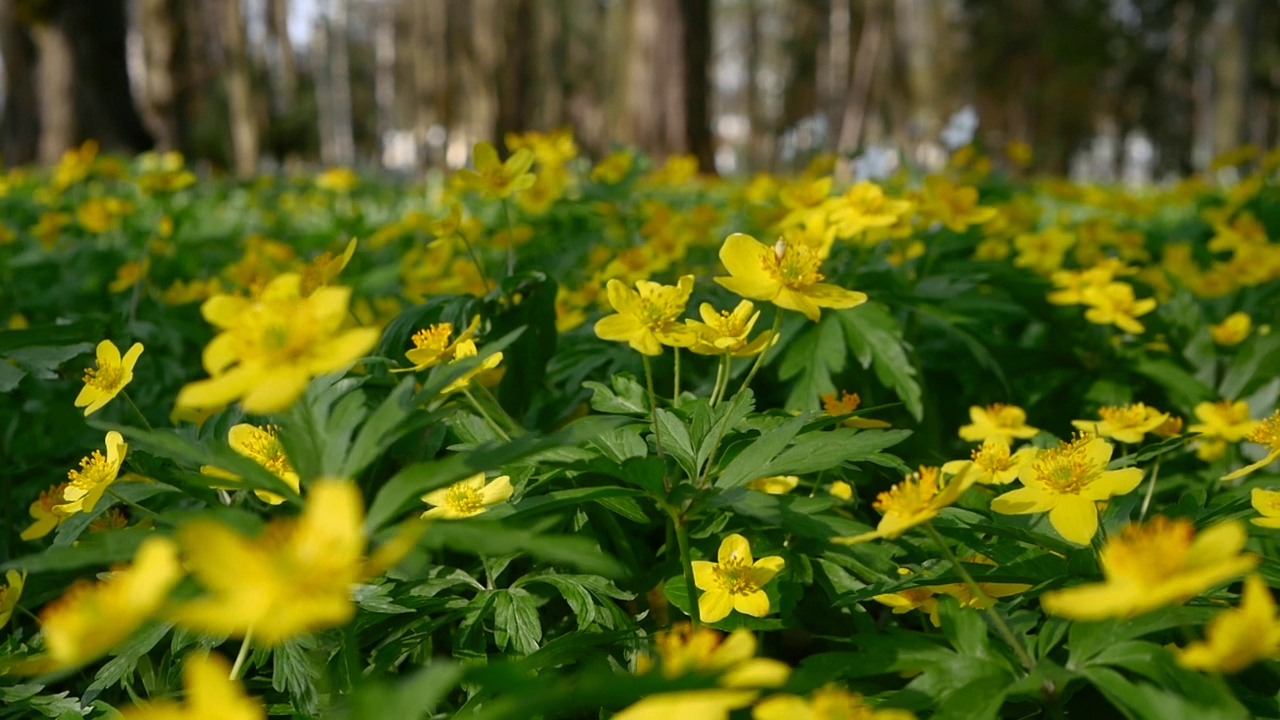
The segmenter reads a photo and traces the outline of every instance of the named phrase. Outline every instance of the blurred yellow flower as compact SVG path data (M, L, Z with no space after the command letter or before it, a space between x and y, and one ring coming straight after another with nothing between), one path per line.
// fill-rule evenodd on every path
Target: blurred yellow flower
M85 384L75 400L75 407L85 407L84 413L86 417L102 408L132 381L134 367L144 348L143 343L134 343L123 357L114 343L109 340L103 340L97 345L95 366L86 370L82 379Z
M357 248L358 241L355 237L348 241L343 253L335 257L328 251L323 252L309 263L303 271L300 289L301 294L305 296L312 294L318 288L331 285L342 271L349 263Z
M271 425L261 427L246 423L241 423L230 427L228 434L228 445L237 453L252 460L286 483L296 492L300 492L300 480L291 463L278 436L278 427ZM199 468L202 474L225 479L239 481L240 477L232 473L213 466L206 466ZM285 498L279 494L255 488L254 493L260 499L272 505L282 504Z
M1222 456L1226 448L1226 443L1238 443L1258 425L1258 421L1249 418L1249 407L1245 401L1235 401L1223 400L1215 402L1201 402L1192 410L1200 422L1189 425L1186 431L1200 435L1195 441L1197 455L1201 460L1212 461Z
M347 623L354 613L350 586L359 580L364 547L363 508L357 487L347 480L321 479L308 486L307 501L299 518L274 520L257 538L248 538L216 521L195 519L179 527L177 538L188 570L207 591L205 595L173 605L166 614L169 619L182 626L205 634L240 637L251 635L253 643L271 647L299 634Z
M825 276L820 272L822 257L818 251L805 245L794 245L781 238L771 249L746 234L736 233L728 236L718 254L731 276L714 278L717 283L744 298L772 302L781 308L799 311L815 322L820 318L820 307L843 309L863 304L867 299L866 294L823 282Z
M70 481L64 482L42 491L36 500L29 505L29 515L33 518L34 522L20 534L21 540L30 541L44 537L55 529L68 517L72 515L75 511L64 511L57 509L66 502L63 494Z
M1011 445L1015 439L1029 439L1038 433L1040 429L1026 425L1026 412L1021 408L1011 404L996 403L985 407L971 406L969 410L971 424L963 426L958 430L960 438L969 442L978 442L991 438L1003 440L1006 445Z
M843 390L839 398L833 393L827 393L820 395L820 400L823 406L824 413L829 416L836 416L848 414L857 410L861 403L861 397L856 393L851 393ZM875 419L860 417L850 417L840 421L844 426L859 428L886 428L891 427L890 423Z
M830 494L840 500L847 501L853 497L853 493L852 486L848 483L844 481L834 481L829 486L828 490Z
M267 714L261 703L245 694L239 683L232 679L232 666L218 654L192 653L187 656L183 665L183 679L186 703L182 703L166 698L153 700L141 705L126 707L121 710L120 720L229 720L266 720Z
M142 262L130 261L124 263L117 268L116 276L108 285L108 290L113 293L118 293L128 291L145 278L150 268L150 258L146 257Z
M348 193L359 184L359 178L351 169L344 167L330 167L315 177L315 184L317 188L337 193Z
M1105 470L1113 454L1113 445L1097 437L1080 436L1055 448L1037 451L1033 458L1021 466L1018 476L1024 486L1001 495L992 501L991 509L1002 514L1027 514L1048 512L1050 522L1060 535L1075 543L1088 544L1096 533L1098 526L1097 502L1132 492L1142 480L1142 470L1132 467L1115 470Z
M405 353L407 360L414 363L413 367L392 369L391 372L410 372L423 370L453 359L460 343L471 340L479 326L480 317L476 316L465 330L450 342L453 331L452 322L437 323L416 332L411 339L415 347Z
M686 320L687 326L697 334L697 340L690 348L693 353L709 355L731 355L735 357L747 357L756 355L768 347L773 336L772 331L766 330L752 340L747 339L761 314L749 300L743 300L731 311L718 311L709 303L702 303L698 309L703 321Z
M1268 528L1280 528L1280 490L1271 490L1260 488L1252 488L1251 493L1251 506L1260 513L1261 517L1251 518L1251 523L1258 526Z
M1035 449L1031 447L1024 447L1015 452L1011 452L1010 444L1001 437L993 435L984 439L980 447L972 450L970 459L950 461L941 466L942 473L949 475L973 474L977 483L988 485L1002 485L1011 482L1017 477L1023 466L1035 456Z
M482 142L475 145L473 149L473 158L474 170L462 169L458 171L456 177L463 187L486 194L499 199L505 199L513 194L530 188L536 181L535 176L529 172L534 160L534 153L527 149L521 149L515 152L504 162L500 161L495 147L491 144Z
M1222 323L1209 326L1209 331L1214 342L1220 345L1228 346L1237 345L1248 337L1252 330L1252 321L1250 316L1243 312L1235 312L1225 318Z
M808 699L797 696L784 694L770 696L758 702L752 709L752 719L757 720L833 720L838 718L848 720L914 720L916 716L910 711L894 708L877 708L867 704L862 696L833 686L828 686L813 691Z
M506 501L514 492L508 475L502 475L487 482L485 473L481 472L447 487L424 494L420 500L434 507L421 513L421 519L458 519L472 517L485 512L488 507Z
M993 219L998 212L995 208L978 205L979 199L977 188L953 185L945 176L933 175L925 178L923 200L920 211L931 220L939 222L954 232L963 232L972 225L979 225Z
M1266 453L1263 458L1242 468L1223 476L1221 480L1233 480L1247 475L1272 463L1280 457L1280 410L1275 410L1272 415L1259 422L1245 437L1247 441L1263 445Z
M205 319L221 331L204 349L203 364L212 377L187 384L178 394L177 405L196 409L224 405L238 398L247 413L262 414L284 411L299 397L312 377L339 369L361 357L375 345L381 332L375 328L341 329L347 315L350 288L333 286L320 288L306 298L300 295L301 276L290 273L275 278L254 299L228 295L213 296L200 308Z
M633 349L646 355L661 355L663 345L675 347L690 347L698 341L698 335L694 330L677 320L684 310L693 288L694 279L691 274L680 277L676 286L668 286L645 280L636 281L634 290L619 280L611 278L606 287L609 301L616 313L602 318L594 326L596 335L605 340L627 342Z
M591 180L608 184L618 184L629 173L634 163L634 154L628 150L619 150L611 153L597 163L591 172Z
M696 587L704 591L698 599L699 615L704 622L715 623L725 618L734 610L753 617L765 617L770 611L770 602L762 588L786 565L781 556L771 556L753 560L749 542L740 534L731 534L722 540L718 553L718 562L693 561L692 568Z
M26 578L26 573L15 570L9 570L5 573L6 585L0 588L0 630L7 624L21 596Z
M1060 269L1065 258L1065 253L1075 242L1075 238L1060 228L1052 226L1037 233L1026 233L1016 236L1013 241L1014 247L1018 252L1014 259L1014 266L1026 268L1044 275L1049 275Z
M911 210L911 205L908 201L888 198L881 187L869 181L862 181L852 186L843 194L830 203L830 220L837 236L844 238L852 238L870 228L893 226L900 218Z
M792 475L787 475L783 476L771 476L758 478L747 483L744 487L769 494L781 495L789 492L794 489L799 484L800 477Z
M110 430L105 436L106 456L97 450L80 461L80 467L67 472L70 481L64 489L62 495L64 502L54 508L55 514L68 516L80 512L92 512L107 489L116 479L128 449L120 432Z
M1235 608L1221 611L1210 620L1205 632L1205 640L1192 643L1177 652L1177 662L1184 667L1202 672L1225 673L1236 673L1258 660L1280 658L1280 622L1272 592L1263 577L1257 574L1250 574L1245 580L1240 604Z
M46 655L31 660L22 670L35 674L81 666L104 655L125 640L141 625L158 611L173 586L181 579L182 573L174 543L165 537L149 537L139 546L132 564L112 571L97 582L79 581L60 598L46 606L40 613L40 624Z
M1130 523L1118 534L1110 537L1099 553L1104 582L1047 592L1041 598L1042 607L1048 613L1076 620L1095 621L1113 617L1132 617L1169 604L1180 604L1209 588L1244 574L1257 565L1259 557L1240 553L1248 539L1244 527L1236 521L1221 523L1197 533L1190 520L1157 516L1144 524Z
M61 191L87 178L92 168L99 149L97 141L91 139L86 141L80 147L67 149L63 154L53 173L51 185L56 190Z
M1169 420L1168 414L1140 402L1119 406L1104 406L1098 409L1100 420L1072 420L1073 426L1081 431L1118 442L1132 444L1141 443L1145 434L1154 432Z
M441 390L441 395L447 395L457 392L463 392L476 377L497 367L504 358L504 354L500 351L489 354L474 367L466 371L459 377L453 380ZM478 355L478 350L474 340L466 339L457 343L450 365Z
M717 674L719 689L691 690L653 695L641 700L614 716L614 720L673 720L677 718L704 720L726 720L732 710L750 705L760 695L760 689L784 685L791 669L777 660L755 657L757 646L754 636L748 630L736 630L726 638L720 633L705 627L693 630L687 622L654 634L655 657L650 653L637 658L637 674L644 674L658 669L665 678L674 679L692 673Z
M950 506L978 480L976 474L968 473L951 477L949 481L942 479L939 467L921 466L918 471L908 476L888 490L879 494L872 506L883 515L875 530L858 535L833 538L833 542L840 544L854 544L877 539L895 539L910 529L935 518L943 508Z
M1122 282L1111 282L1104 285L1084 288L1081 294L1083 303L1089 307L1085 312L1085 318L1093 323L1103 325L1114 325L1127 333L1139 334L1145 331L1145 326L1136 319L1156 309L1157 302L1154 298L1136 299L1132 285Z

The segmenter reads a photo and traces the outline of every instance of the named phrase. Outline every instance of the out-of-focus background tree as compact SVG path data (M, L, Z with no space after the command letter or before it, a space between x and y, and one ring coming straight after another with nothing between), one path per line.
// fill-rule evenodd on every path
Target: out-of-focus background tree
M402 172L464 163L473 142L501 139L506 132L572 126L584 150L597 156L614 143L633 144L659 157L682 152L697 155L704 170L728 173L795 168L817 152L856 153L891 147L925 168L942 162L948 142L964 141L977 121L976 142L995 150L1017 141L1033 149L1037 169L1107 180L1159 178L1204 167L1215 154L1245 144L1274 147L1280 139L1280 3L1275 0L0 0L0 59L3 63L0 157L7 165L50 161L90 137L110 151L181 150L188 158L241 175L298 162L384 167Z

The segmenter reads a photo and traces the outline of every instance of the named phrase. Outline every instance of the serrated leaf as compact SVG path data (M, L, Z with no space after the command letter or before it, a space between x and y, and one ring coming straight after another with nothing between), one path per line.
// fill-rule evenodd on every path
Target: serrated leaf
M862 366L873 370L880 381L895 391L907 409L917 421L923 418L922 390L916 377L917 371L910 361L900 325L887 308L878 303L866 303L855 308L833 312L841 321L847 342Z

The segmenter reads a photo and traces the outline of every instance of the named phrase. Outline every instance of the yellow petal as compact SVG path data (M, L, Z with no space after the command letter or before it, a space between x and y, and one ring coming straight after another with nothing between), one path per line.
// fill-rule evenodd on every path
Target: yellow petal
M734 603L734 609L744 614L754 617L763 617L769 614L770 610L770 604L766 594L763 590L750 593L733 595Z
M707 623L715 623L727 617L734 607L733 598L727 590L716 588L703 593L698 601L699 611L702 620Z
M1097 506L1093 500L1077 496L1063 496L1049 512L1049 519L1055 530L1067 540L1087 546L1097 532L1098 522Z
M753 561L749 543L742 535L734 533L723 539L718 551L718 560L720 565L727 565L734 561L740 562L747 565L751 565Z

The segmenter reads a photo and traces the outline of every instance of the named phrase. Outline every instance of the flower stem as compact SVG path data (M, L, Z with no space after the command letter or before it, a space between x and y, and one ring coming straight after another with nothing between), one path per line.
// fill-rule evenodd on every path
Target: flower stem
M149 431L153 429L145 416L131 398L126 390L122 389L121 394L140 419L144 425Z
M673 510L669 510L676 534L689 604L689 614L693 630L700 628L701 620L694 576L693 572L688 530L685 519Z
M485 267L468 238L459 230L455 230L453 234L462 241L465 249L480 275L487 292L491 285L497 286L493 284L489 277Z
M659 456L664 455L659 425L657 417L657 402L654 387L652 368L649 356L642 354L650 412L650 417L654 435L656 450Z
M501 202L508 230L507 247L507 277L514 275L516 260L514 227L507 199L503 198Z
M158 520L164 522L159 514L121 495L112 487L107 487L105 492L117 500L153 520Z
M1153 497L1160 465L1159 457L1153 464L1150 480L1140 510L1139 521L1144 521Z
M710 404L713 409L718 405L723 391L729 366L729 355L722 355L717 367L717 372L713 389L710 399Z
M942 537L930 522L925 522L923 526L938 546L945 558L961 576L965 584L976 599L984 605L984 610L1000 635L1014 651L1024 668L1029 672L1033 671L1036 664L1024 647L994 607L994 600L987 595L964 567Z
M735 395L735 401L749 386L751 382L763 364L764 359L772 345L773 342L779 332L782 320L782 311L779 309L775 309L774 320L772 328L770 332L770 342L766 343L766 347L760 351L743 382Z
M473 407L497 434L500 437L505 441L510 442L511 438L504 430L490 415L481 404L476 399L467 387L461 390Z
M252 638L252 626L250 626L245 635L238 653L230 673L229 680L233 682L237 680L241 670L248 656Z
M681 377L681 356L679 347L674 347L674 371L673 396L673 404L678 404L680 395Z

